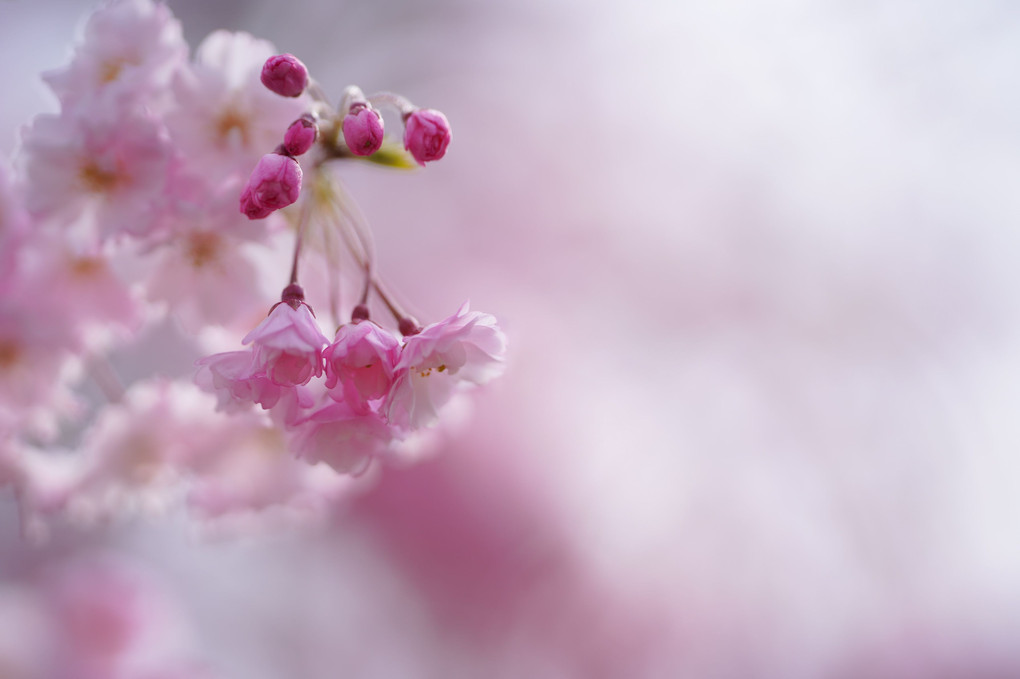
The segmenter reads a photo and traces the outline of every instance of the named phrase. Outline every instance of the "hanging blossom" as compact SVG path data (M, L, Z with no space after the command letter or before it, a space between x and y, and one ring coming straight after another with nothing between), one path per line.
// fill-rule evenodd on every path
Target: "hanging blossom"
M401 95L346 87L335 105L298 58L246 33L214 31L190 54L179 23L166 5L155 0L108 0L88 18L66 64L42 76L60 104L58 111L38 115L23 127L10 165L0 157L0 486L19 497L26 535L40 537L52 515L90 523L184 506L207 523L240 525L259 515L306 520L323 515L354 488L352 480L381 461L406 461L427 447L456 416L471 390L499 375L507 342L494 317L464 306L445 319L421 323L404 310L377 269L372 233L366 220L339 180L343 165L359 162L409 170L444 159L452 139L448 118L437 110L417 106ZM147 373L145 359L163 374Z
M443 158L451 138L449 123L441 112L417 107L393 92L366 96L356 85L346 88L337 108L332 107L299 58L286 54L268 58L260 76L266 88L287 99L311 94L312 106L286 129L282 143L258 161L240 195L239 211L255 221L296 203L299 220L289 283L265 320L242 340L250 349L216 354L199 361L198 384L218 395L221 408L235 411L245 404L260 405L286 431L293 453L303 461L324 463L341 473L358 474L423 428L437 424L441 412L456 393L487 382L501 373L507 342L494 317L462 307L450 317L423 327L396 303L375 272L371 236L356 210L345 204L343 192L327 169L329 164L344 159L373 159L384 147L383 107L395 110L404 124L403 147L413 161L422 165ZM340 324L331 342L324 335L298 281L298 267L306 230L314 228L333 233L362 271L361 296L350 312L350 322ZM370 318L369 301L373 295L382 303L396 327L388 330ZM335 294L331 296L333 317L338 316ZM309 154L303 170L298 157Z

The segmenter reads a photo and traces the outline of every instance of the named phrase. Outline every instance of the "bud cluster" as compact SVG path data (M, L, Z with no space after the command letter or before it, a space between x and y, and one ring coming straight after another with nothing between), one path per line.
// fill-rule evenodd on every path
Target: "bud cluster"
M362 225L343 222L328 227L329 217L317 214L322 208L315 196L304 197L289 284L266 318L242 340L248 350L225 352L201 358L196 381L202 388L217 395L221 409L236 410L247 405L259 404L286 432L296 457L312 462L323 462L342 473L360 474L374 458L384 456L408 437L438 421L438 413L460 390L486 382L501 371L506 340L492 316L469 311L466 304L455 315L422 328L386 295L374 271L369 237ZM389 107L397 111L404 125L404 148L419 165L444 157L451 135L447 118L439 111L418 108L400 96L387 92L369 96L356 86L346 87L337 109L330 106L304 64L290 53L271 57L264 63L260 81L272 92L284 97L313 96L309 108L286 129L283 143L257 163L241 193L240 210L250 219L261 219L299 200L304 177L298 158L319 147L308 163L308 173L327 180L315 182L340 203L329 176L325 174L324 163L345 158L370 158L384 146L384 119L378 107ZM339 325L332 342L322 332L298 284L298 267L305 230L325 219L328 228L339 228L352 256L363 268L363 294L352 310L349 323ZM367 303L374 290L392 313L399 336L372 321ZM350 212L338 204L340 214Z
M401 95L385 92L367 96L356 86L347 86L337 109L331 106L314 80L310 78L307 67L293 54L279 54L266 59L261 72L261 81L268 90L283 97L294 98L309 93L312 97L311 107L287 128L282 144L261 159L252 172L241 196L240 210L251 219L260 219L295 202L300 191L303 176L295 158L310 151L317 142L323 147L317 161L348 157L369 158L381 150L385 140L385 122L380 108L390 108L398 114L404 127L403 146L416 163L423 166L444 157L451 138L450 126L444 114L436 110L418 108ZM328 134L320 134L320 130L329 130Z

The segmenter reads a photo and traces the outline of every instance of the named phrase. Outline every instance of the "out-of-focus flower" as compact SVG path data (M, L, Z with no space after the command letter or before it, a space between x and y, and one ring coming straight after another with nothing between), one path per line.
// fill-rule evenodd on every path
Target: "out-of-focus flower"
M444 114L436 110L430 109L416 109L405 119L404 146L412 155L419 164L424 166L426 162L436 161L443 158L452 136L450 125Z
M77 363L72 356L78 346L73 327L66 322L61 309L23 296L10 289L0 290L0 433L27 430L47 435L55 431L55 417L70 410L74 402L68 390L67 371L73 371Z
M23 133L22 161L27 181L25 199L30 214L53 224L55 228L87 246L116 235L147 236L156 221L170 166L173 151L165 132L157 120L148 114L131 112L110 120L82 115L39 115Z
M282 54L273 56L266 60L261 73L261 81L268 89L277 94L286 97L298 97L303 93L308 83L308 71L304 64L292 54Z
M339 473L357 475L365 472L374 457L383 451L392 438L392 431L378 415L371 412L357 413L346 404L330 401L327 405L313 412L293 427L291 449L296 457L310 463L323 462Z
M189 332L196 332L208 325L222 325L243 333L251 327L251 319L258 318L272 300L259 286L259 257L268 252L269 230L263 227L275 224L275 220L250 221L238 212L236 199L238 182L213 191L205 185L177 177L171 188L173 209L165 214L165 226L151 250L151 266L146 271L144 291L147 300L165 304Z
M270 42L258 39L246 33L222 31L212 32L198 47L194 62L181 69L173 84L175 107L167 116L167 124L173 141L180 151L186 172L200 176L208 183L239 175L242 181L264 152L276 147L286 125L302 114L304 100L277 97L260 85L259 74L261 64L276 50Z
M165 5L147 0L121 0L108 3L90 16L85 26L82 42L78 45L71 63L62 68L45 73L43 77L57 95L64 108L88 106L94 113L100 105L118 111L137 104L160 109L166 105L168 86L174 74L186 61L188 48L183 39L180 25Z
M351 488L350 480L321 465L316 466L295 458L290 452L283 431L255 413L225 416L219 447L206 455L190 457L188 468L192 479L186 500L189 509L206 521L214 521L225 529L252 529L255 513L284 511L287 516L298 520L319 518L327 514L331 505L346 495Z

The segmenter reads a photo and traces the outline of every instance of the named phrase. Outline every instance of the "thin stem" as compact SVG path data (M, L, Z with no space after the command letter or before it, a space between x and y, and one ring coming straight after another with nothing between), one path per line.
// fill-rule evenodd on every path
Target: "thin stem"
M297 230L291 272L289 281L290 285L296 285L298 282L298 270L299 258L302 246L305 229L310 217L310 200L307 196L303 199Z
M361 264L364 271L365 280L359 304L366 304L371 285L375 263L374 243L370 231L366 226L367 221L357 204L338 180L334 185L336 190L334 200L335 208L340 214L340 225L344 230L345 236L349 231L356 238L364 255ZM346 239L350 247L350 238Z
M310 77L306 88L307 93L311 96L314 101L324 104L328 107L331 107L328 97L319 83L313 78Z
M363 250L363 244L344 219L345 213L341 206L334 201L330 201L329 205L340 234L353 258L366 271L366 285L362 297L361 303L364 304L367 300L369 289L374 288L382 301L394 318L399 322L409 317L383 286L382 282L375 274Z
M341 325L340 314L341 279L339 275L340 261L339 245L336 240L336 236L330 228L323 222L322 230L328 265L327 272L329 283L329 309L335 325Z
M340 118L346 116L352 105L359 102L364 103L367 101L363 92L358 86L350 85L345 88L341 97L340 103L337 110Z
M391 92L379 92L368 96L367 100L375 107L385 106L397 111L400 115L402 120L406 119L417 108L409 100L402 96Z
M365 271L365 283L360 300L361 305L366 304L370 290L374 288L382 301L403 330L405 325L417 327L416 321L403 310L384 287L380 279L374 273L374 245L370 232L365 226L366 221L357 204L345 190L341 182L333 178L334 192L329 193L330 199L327 204L338 231L353 259Z
M383 302L394 318L399 322L409 317L389 294L382 285L381 281L373 277L372 281L372 285Z

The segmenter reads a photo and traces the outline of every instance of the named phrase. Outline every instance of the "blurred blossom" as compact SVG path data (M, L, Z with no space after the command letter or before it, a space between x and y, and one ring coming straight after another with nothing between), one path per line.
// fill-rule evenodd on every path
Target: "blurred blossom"
M125 2L105 21L84 19L92 4L67 0L43 8L0 2L0 48L18 61L0 119L12 171L0 169L0 637L0 676L447 677L1007 677L1020 675L1020 547L1017 543L1020 364L1015 262L1020 99L1008 85L1020 54L1020 22L1003 3L746 2L462 3L192 2ZM300 160L304 197L326 188L311 224L341 220L349 229L309 229L299 266L316 333L307 385L279 384L240 342L282 297L301 211L288 207L254 223L237 211L246 178L306 111L321 132ZM406 175L379 170L404 148L400 124L419 105L439 108L457 128L456 152ZM346 116L364 99L399 140L320 174L316 153L348 154ZM258 80L266 58L285 51L299 55L312 79L297 99L275 95ZM456 348L436 336L465 296L482 310ZM466 398L452 366L478 381L506 365L501 379ZM156 652L169 599L179 642ZM441 157L446 147L410 126L417 148ZM394 438L406 424L424 424L447 399L437 427ZM354 324L371 273L387 277ZM216 396L187 384L193 360L206 353L199 382ZM339 342L382 323L386 339ZM135 27L122 41L100 40L119 25ZM76 20L83 28L76 48L66 49Z

